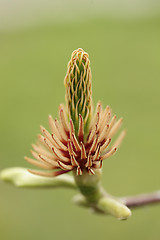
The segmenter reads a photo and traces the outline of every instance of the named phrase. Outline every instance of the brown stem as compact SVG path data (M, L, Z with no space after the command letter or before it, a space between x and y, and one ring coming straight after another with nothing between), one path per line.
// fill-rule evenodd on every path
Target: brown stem
M156 191L156 192L145 194L141 194L136 196L132 196L124 197L120 199L127 207L132 208L139 207L147 205L156 203L160 202L160 191Z

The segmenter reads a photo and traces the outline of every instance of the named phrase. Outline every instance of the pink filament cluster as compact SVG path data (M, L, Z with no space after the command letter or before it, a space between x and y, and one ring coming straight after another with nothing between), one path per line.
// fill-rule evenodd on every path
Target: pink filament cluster
M101 168L103 160L113 155L122 141L125 135L125 131L122 131L115 143L110 147L111 138L113 137L120 127L122 123L122 117L117 122L115 114L111 119L111 110L108 105L103 111L102 107L102 103L98 102L95 114L90 124L89 129L89 133L86 140L84 140L84 127L83 118L79 113L79 124L78 133L76 137L74 126L72 119L68 122L64 107L63 105L60 105L59 110L59 117L60 121L54 119L49 115L49 124L51 132L50 134L45 128L41 126L40 128L43 135L39 135L37 144L32 145L33 149L31 152L34 158L24 157L28 162L40 168L45 169L51 171L45 171L29 170L31 173L43 176L49 176L47 177L57 176L70 171L75 170L78 175L82 175L84 170L87 170L90 175L95 174L95 169Z

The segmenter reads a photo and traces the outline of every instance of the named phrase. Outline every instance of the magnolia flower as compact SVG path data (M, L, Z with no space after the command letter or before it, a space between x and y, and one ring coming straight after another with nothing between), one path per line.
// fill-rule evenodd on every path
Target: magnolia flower
M143 195L119 198L113 196L107 193L101 185L102 167L104 160L115 154L125 135L125 131L122 131L115 142L111 145L111 140L121 126L122 122L122 118L116 121L116 115L112 115L109 105L103 110L101 102L98 102L94 115L92 100L92 88L90 62L87 54L83 50L79 48L72 53L71 59L68 64L68 68L64 82L66 89L66 105L61 104L59 107L59 122L56 118L54 121L51 115L49 119L50 132L41 126L42 135L39 135L37 143L32 145L33 149L31 152L34 158L24 157L28 162L37 167L44 169L43 171L33 170L28 171L24 168L16 167L3 170L0 174L0 178L5 181L8 181L19 187L30 187L34 188L45 187L61 187L79 190L80 193L74 197L74 202L78 205L92 209L96 213L110 214L118 219L126 219L131 216L131 210L127 207L133 207L160 202L160 191ZM61 175L71 171L73 172L73 176L68 174Z
M112 137L114 136L119 129L122 123L122 118L116 121L116 115L111 117L112 114L109 105L103 110L101 102L98 102L94 116L92 117L93 108L92 103L91 69L88 54L79 48L72 53L71 59L68 64L68 70L65 78L66 98L67 107L61 104L59 107L59 120L54 120L50 114L49 121L50 133L42 126L40 127L42 134L38 136L38 143L32 145L33 149L31 152L34 158L24 157L28 162L40 168L50 170L49 172L44 171L30 170L29 171L34 174L51 177L60 175L72 171L76 172L76 175L81 175L85 172L91 175L95 175L96 169L100 169L102 167L103 161L113 155L117 150L125 135L125 131L122 132L114 144L110 145Z

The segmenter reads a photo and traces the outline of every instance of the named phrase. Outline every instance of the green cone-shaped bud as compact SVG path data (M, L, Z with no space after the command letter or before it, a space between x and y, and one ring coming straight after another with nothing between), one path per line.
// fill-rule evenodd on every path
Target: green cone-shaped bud
M87 52L82 51L84 50L80 48L72 52L72 54L71 59L68 64L68 68L67 73L65 77L64 83L66 88L66 99L68 110L69 116L72 120L75 128L76 137L77 136L79 124L79 115L80 113L83 118L84 126L84 135L86 136L88 132L88 128L90 120L91 120L92 108L92 91L91 74L90 63Z

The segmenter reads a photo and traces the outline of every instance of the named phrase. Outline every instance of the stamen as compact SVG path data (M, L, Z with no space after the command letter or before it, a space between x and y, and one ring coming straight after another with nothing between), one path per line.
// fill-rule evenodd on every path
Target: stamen
M100 147L102 152L107 148L111 141L111 138L108 138L101 147Z
M62 138L61 137L57 129L54 121L51 115L49 115L48 119L51 132L54 134L56 134L58 138Z
M67 148L59 139L55 134L52 134L52 137L54 141L55 141L58 146L58 148L64 150L62 151L67 151L68 149Z
M71 164L74 166L79 166L79 165L74 156L75 155L71 155Z
M76 150L77 151L81 151L81 148L77 140L77 137L76 139L74 132L72 135L72 139L74 146Z
M53 172L48 172L40 171L32 170L28 169L29 172L33 174L47 177L52 177L56 176L69 172L68 170L66 171L62 170Z
M50 142L49 140L44 137L41 136L41 140L43 141L42 144L44 141L44 145L47 146L47 147L52 153L52 148L53 146Z
M107 134L109 128L109 124L107 124L104 128L99 136L99 142L102 142L107 135Z
M56 154L55 154L52 149L53 147L54 146L50 144L49 140L40 135L39 136L38 135L39 139L44 145L45 146L49 149L47 150L50 150L52 154L54 153L54 155L52 155L54 158L54 159L58 159L56 158ZM54 149L55 149L55 148L54 147Z
M115 124L111 130L109 134L109 137L113 137L116 132L118 131L122 124L123 120L123 118L120 118Z
M119 147L123 140L126 134L126 133L125 129L124 132L123 130L117 139L114 143L113 146L117 148Z
M59 108L59 112L61 123L63 127L65 132L68 133L69 131L68 123L67 123L65 114L64 109L64 108L63 104L60 104Z
M48 131L42 126L40 126L40 129L41 131L44 135L49 141L50 143L51 141L51 143L54 147L59 148L59 147L56 142L52 137Z
M90 131L91 130L92 130L95 125L98 124L99 120L99 117L102 109L102 105L100 101L97 103L97 105L96 109L95 114L91 123Z
M95 173L92 168L88 168L88 171L90 175L95 175Z
M106 125L107 125L109 121L111 116L110 108L111 107L107 106L104 111L101 118L99 126L100 126L99 129L100 133L102 131L105 126Z
M77 169L77 173L78 177L80 175L82 175L82 171L80 166L78 166Z
M97 160L99 161L94 161L93 166L93 168L100 169L102 166L102 161L100 160L101 161Z
M110 108L107 114L106 113L106 117L105 121L108 122L110 121L112 114L112 112Z
M32 150L30 150L30 151L32 155L35 159L40 160L40 159L38 154Z
M60 153L61 152L56 149L52 147L52 150L55 155L62 161L66 162L70 162L70 159L64 156Z
M115 123L116 119L116 115L114 115L111 120L110 125L109 123L109 128L107 132L108 137L112 137L109 135L108 135L110 132Z
M107 117L109 112L111 113L110 110L111 110L109 106L107 105L103 113L103 119L101 120L107 120L105 118Z
M58 131L60 135L63 140L67 141L67 135L65 134L64 130L59 124L58 120L56 118L55 120L55 124Z
M48 164L41 162L38 161L30 158L28 157L24 157L26 161L35 166L43 169L49 169L47 170L52 169L54 168L49 164Z
M88 139L88 143L91 143L93 141L94 137L97 132L97 125L94 125L96 126L92 129Z
M47 156L40 155L39 153L39 158L43 161L49 164L53 167L58 167L57 161L51 159L46 157Z
M87 161L85 165L86 169L88 167L90 167L92 166L92 162L90 154L89 154L87 158Z
M70 120L70 138L72 141L72 134L76 133L75 132L73 122L71 118Z
M68 151L71 158L72 155L77 156L77 155L74 151L72 145L71 140L68 140Z
M89 151L90 152L92 153L93 152L96 150L99 139L98 135L96 135L96 137L93 142Z
M39 154L46 155L48 157L52 158L53 155L49 153L47 149L42 148L42 146L39 146L35 144L32 144L32 148Z
M91 123L90 132L88 138L88 142L90 143L93 139L94 135L98 132L98 126L100 117L100 113L101 112L97 111L94 118L93 123ZM97 107L98 109L98 104Z
M81 144L81 159L86 159L87 157L85 147L82 141Z
M73 169L74 167L71 165L67 165L60 161L57 161L60 167L64 170L69 170L69 171Z
M100 146L98 144L98 146L95 153L93 157L93 161L95 161L99 159L100 155Z
M111 156L116 152L117 148L115 147L113 147L110 151L100 157L100 160L102 160L106 159Z

